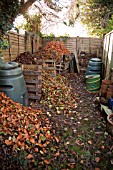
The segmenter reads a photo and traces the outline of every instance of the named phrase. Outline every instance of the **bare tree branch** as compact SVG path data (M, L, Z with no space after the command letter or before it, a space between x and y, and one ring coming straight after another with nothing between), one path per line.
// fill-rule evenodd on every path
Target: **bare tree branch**
M110 18L113 13L113 11L111 11L107 13L106 14L104 18L102 23L102 27L105 28L105 27L107 23L107 22Z

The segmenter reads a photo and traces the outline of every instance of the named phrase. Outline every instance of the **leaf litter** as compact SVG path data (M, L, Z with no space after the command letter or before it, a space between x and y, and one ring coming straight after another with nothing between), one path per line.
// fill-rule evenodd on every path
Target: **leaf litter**
M64 76L59 75L55 78L51 76L51 74L43 72L43 94L40 103L31 103L30 107L26 107L19 104L13 101L2 93L1 94L0 110L1 120L1 130L0 134L1 148L1 152L0 156L1 162L0 168L3 169L39 169L56 170L54 169L63 170L68 170L72 169L76 170L86 169L97 170L101 170L113 169L113 163L112 165L113 155L113 137L106 132L106 118L100 112L99 108L94 102L95 97L99 95L98 93L92 94L86 91L85 86L84 74L79 75L75 73Z

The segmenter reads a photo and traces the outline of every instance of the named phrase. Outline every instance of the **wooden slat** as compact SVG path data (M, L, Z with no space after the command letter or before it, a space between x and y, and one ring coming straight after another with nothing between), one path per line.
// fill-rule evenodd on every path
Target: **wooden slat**
M41 95L37 95L36 97L36 95L32 95L28 94L28 98L31 99L40 100Z
M24 78L26 83L28 94L29 101L30 100L40 100L42 91L42 65L29 65L23 64L21 65L23 72Z
M30 92L41 92L41 89L36 89L36 86L35 88L31 87L27 87L27 90Z
M38 80L34 80L29 78L30 79L26 79L25 82L31 84L38 84L42 81Z
M23 71L24 75L28 75L31 76L32 75L37 76L41 75L41 72L33 71L29 70L25 70Z

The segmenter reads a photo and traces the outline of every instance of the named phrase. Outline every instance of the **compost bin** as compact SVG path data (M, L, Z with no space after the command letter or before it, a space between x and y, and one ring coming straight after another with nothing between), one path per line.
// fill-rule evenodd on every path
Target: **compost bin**
M20 68L16 62L11 62L9 63L4 63L0 68L0 92L3 92L9 97L16 102L18 102L26 106L28 106L28 99L26 86L22 72L21 66Z

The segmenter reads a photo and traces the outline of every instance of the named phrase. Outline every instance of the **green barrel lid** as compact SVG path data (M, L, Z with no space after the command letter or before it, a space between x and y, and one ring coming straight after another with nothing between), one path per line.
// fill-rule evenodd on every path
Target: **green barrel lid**
M90 60L90 61L97 62L101 62L102 60L98 58L93 58L91 59Z
M22 74L22 70L21 67L16 67L18 68L14 68L7 70L0 70L0 77L9 76L15 76L21 74Z

